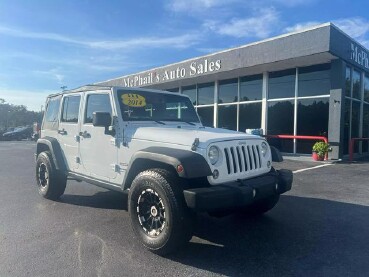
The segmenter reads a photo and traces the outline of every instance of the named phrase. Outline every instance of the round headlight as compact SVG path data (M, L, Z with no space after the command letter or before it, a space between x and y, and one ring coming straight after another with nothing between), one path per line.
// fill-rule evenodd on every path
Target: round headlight
M209 148L208 155L209 160L213 166L215 164L218 162L219 158L219 151L218 147L214 146L212 146Z
M268 152L268 146L266 142L262 142L261 147L261 153L263 154L264 158Z

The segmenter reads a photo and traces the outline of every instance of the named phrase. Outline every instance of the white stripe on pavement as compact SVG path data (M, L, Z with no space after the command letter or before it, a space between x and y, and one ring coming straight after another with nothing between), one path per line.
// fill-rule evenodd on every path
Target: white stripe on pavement
M301 169L293 171L293 173L297 173L302 172L309 170L315 169L328 166L332 165L334 164L322 164L324 165L320 165L308 168Z

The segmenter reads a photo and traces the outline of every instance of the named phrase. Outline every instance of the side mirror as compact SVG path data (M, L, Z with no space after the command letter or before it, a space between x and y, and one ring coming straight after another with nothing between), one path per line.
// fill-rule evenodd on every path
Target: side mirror
M110 113L104 112L93 112L93 126L98 127L103 127L107 128L111 125L112 119Z
M111 126L112 124L112 117L110 113L106 112L93 112L93 126L98 127L104 127L105 129L104 134L108 135L115 136L115 131L113 126Z

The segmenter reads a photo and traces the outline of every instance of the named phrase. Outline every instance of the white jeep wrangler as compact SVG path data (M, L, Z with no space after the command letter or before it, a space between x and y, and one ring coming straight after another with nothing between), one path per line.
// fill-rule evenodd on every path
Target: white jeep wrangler
M87 182L107 189L128 193L128 208L134 233L148 249L159 254L166 254L191 239L193 223L196 212L222 213L235 211L253 214L261 214L273 208L279 200L279 195L291 189L292 181L292 172L287 170L276 171L272 166L272 160L282 161L278 151L270 147L264 138L227 130L203 127L191 102L187 96L161 91L133 88L86 86L81 88L48 96L40 137L37 142L36 157L36 176L39 192L44 198L57 199L65 192L67 179Z

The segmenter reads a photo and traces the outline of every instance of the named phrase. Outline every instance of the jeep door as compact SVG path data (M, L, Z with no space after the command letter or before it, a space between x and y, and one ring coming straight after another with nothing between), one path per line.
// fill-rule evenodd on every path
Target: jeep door
M59 125L58 130L58 139L60 143L61 148L63 152L66 163L69 170L74 171L78 169L79 165L79 148L78 144L79 122L80 105L81 99L81 94L73 93L74 94L64 95L62 102L62 107Z
M115 166L117 162L118 149L115 145L115 137L109 134L105 134L105 127L97 127L93 126L93 112L107 112L113 115L112 111L111 98L109 92L87 92L85 95L82 123L81 121L80 144L80 156L83 169L83 173L92 177L108 181L116 178L117 175Z

